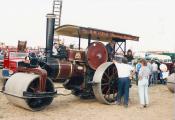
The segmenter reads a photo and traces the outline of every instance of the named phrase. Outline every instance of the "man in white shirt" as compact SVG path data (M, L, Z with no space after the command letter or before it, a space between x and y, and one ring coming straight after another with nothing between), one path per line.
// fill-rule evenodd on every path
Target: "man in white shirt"
M158 74L158 66L155 61L153 61L152 66L152 74L153 84L157 84Z
M58 45L57 43L54 43L52 51L53 53L51 54L55 56L56 54L57 56L58 51L57 53Z
M127 59L123 58L122 57L122 61L115 61L115 60L113 61L117 68L118 72L118 78L119 76L118 83L118 92L116 100L118 104L121 104L121 97L124 96L124 106L127 107L128 107L129 94L130 78L131 74L133 74L134 68L135 67L131 67L133 66L127 64Z

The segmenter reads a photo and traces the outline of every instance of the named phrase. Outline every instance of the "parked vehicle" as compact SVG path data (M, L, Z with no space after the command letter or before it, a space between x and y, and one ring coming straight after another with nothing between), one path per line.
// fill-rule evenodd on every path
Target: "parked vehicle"
M173 66L173 62L170 56L166 55L165 55L152 54L148 56L149 59L158 61L160 64L162 63L167 65L168 70L171 71Z
M157 60L164 63L172 63L171 57L167 55L162 55L152 54L147 57L152 60Z
M24 52L11 51L7 51L4 55L4 63L3 68L9 69L9 71L13 72L11 73L15 72L18 67L18 63L25 60L25 57L28 56L28 53Z
M171 57L172 61L175 62L175 53L162 53L162 55L166 55Z

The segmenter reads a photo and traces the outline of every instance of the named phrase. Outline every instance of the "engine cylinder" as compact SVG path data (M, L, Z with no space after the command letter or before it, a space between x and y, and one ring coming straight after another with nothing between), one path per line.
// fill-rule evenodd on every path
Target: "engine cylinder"
M66 52L68 52L68 60L70 61L74 61L85 62L85 51L78 50L74 50L70 49Z
M73 69L72 76L75 77L80 76L84 76L84 75L86 71L86 66L84 65L79 65L75 64L74 66L73 64Z

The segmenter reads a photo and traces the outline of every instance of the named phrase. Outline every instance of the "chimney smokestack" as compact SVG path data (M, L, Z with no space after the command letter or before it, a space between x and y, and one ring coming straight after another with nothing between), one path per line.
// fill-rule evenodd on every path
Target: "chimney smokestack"
M46 56L47 58L52 56L52 50L54 37L54 33L55 19L55 15L53 14L48 14L46 15L47 19L46 34Z

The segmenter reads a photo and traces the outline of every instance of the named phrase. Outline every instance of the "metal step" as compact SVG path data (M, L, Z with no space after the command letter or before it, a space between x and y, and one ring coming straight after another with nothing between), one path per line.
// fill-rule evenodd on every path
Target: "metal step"
M59 11L53 11L56 12L61 12Z

